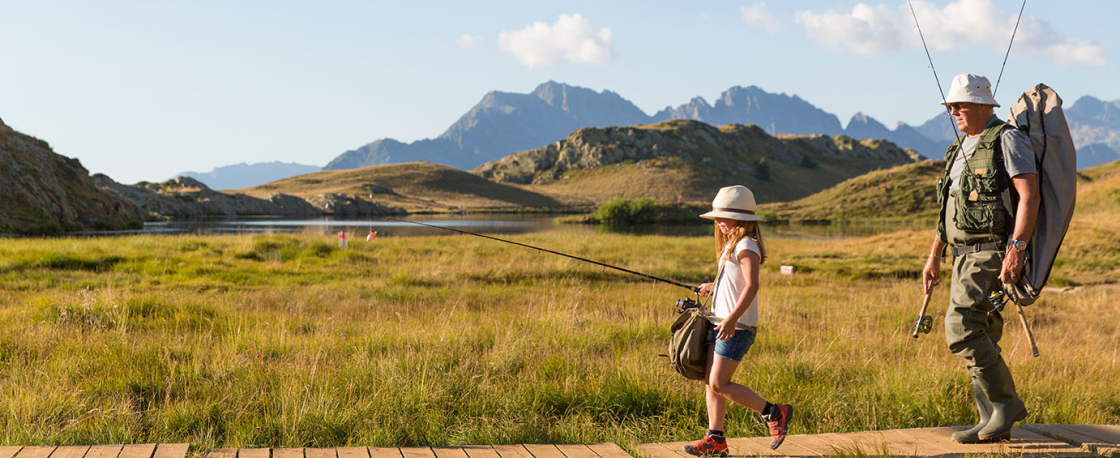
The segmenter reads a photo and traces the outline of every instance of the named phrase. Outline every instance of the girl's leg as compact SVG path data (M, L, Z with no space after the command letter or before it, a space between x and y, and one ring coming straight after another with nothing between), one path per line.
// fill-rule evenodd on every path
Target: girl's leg
M726 410L726 399L718 394L714 391L710 382L713 368L713 360L720 359L714 355L714 346L708 346L708 352L706 366L705 389L705 393L709 422L709 430L723 431L723 427Z
M721 398L726 398L761 413L766 405L766 401L749 388L743 385L730 382L731 377L738 366L738 362L715 355L713 351L710 355L707 383L709 398L714 394ZM712 401L708 400L710 418L712 415ZM721 427L723 417L721 413L720 420Z

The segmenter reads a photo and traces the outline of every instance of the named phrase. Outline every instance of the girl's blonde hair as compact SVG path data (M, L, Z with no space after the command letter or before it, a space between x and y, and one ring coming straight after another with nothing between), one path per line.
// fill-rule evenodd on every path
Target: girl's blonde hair
M717 260L719 260L722 255L724 259L730 259L733 249L726 248L736 246L744 237L748 237L755 241L758 245L760 253L760 264L765 262L767 258L766 250L763 238L761 227L758 221L736 221L736 225L730 229L726 236L720 230L717 222L715 226L715 240Z

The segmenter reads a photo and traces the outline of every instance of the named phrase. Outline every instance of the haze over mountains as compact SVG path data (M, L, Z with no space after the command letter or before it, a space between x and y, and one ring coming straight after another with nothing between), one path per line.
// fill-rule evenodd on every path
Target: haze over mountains
M549 81L527 94L492 91L438 137L406 143L389 138L379 139L338 156L324 166L325 170L349 169L375 165L421 161L438 163L469 170L513 153L542 147L560 140L579 128L650 124L673 119L695 120L714 125L735 124L755 124L770 134L842 134L858 139L885 139L931 158L940 159L954 134L951 117L931 106L934 117L917 127L899 122L893 130L872 117L857 112L843 128L838 117L816 107L796 95L773 94L755 86L730 88L711 104L700 96L676 108L668 106L650 116L617 93L608 90L600 91ZM1079 151L1079 169L1120 159L1120 101L1106 102L1085 95L1065 110ZM302 173L295 169L280 171L277 163L222 167L206 174L190 172L182 174L199 180L216 189L244 188ZM1007 116L1002 107L996 114Z

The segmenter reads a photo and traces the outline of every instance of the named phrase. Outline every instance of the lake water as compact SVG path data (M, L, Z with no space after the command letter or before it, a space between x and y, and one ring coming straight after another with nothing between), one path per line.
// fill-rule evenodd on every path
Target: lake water
M140 233L161 234L247 234L292 233L337 237L338 232L346 232L351 240L365 239L370 233L376 233L376 237L394 237L423 236L444 234L455 235L452 231L423 226L413 222L484 234L519 234L539 232L556 232L593 235L599 233L652 234L674 236L704 236L713 234L712 224L666 225L649 225L619 228L593 225L557 223L555 216L478 214L480 215L417 215L393 219L350 220L326 218L304 220L245 219L148 223ZM841 223L826 225L782 224L766 224L763 229L767 237L811 239L820 238L840 238L868 235L911 227L934 229L933 223L901 223Z

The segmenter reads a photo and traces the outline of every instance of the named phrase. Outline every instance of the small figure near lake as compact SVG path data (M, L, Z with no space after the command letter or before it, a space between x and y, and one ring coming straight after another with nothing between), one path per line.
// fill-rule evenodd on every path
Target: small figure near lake
M988 78L962 73L953 79L948 96L943 100L958 127L965 135L955 141L946 153L946 174L938 183L938 197L941 208L938 226L922 276L926 294L939 282L941 258L948 246L952 255L952 279L949 304L945 318L946 341L951 352L965 359L979 416L978 425L952 435L953 440L963 443L983 443L1009 441L1013 424L1026 418L1027 409L1017 394L1011 372L1001 355L999 343L1003 329L1003 317L988 296L1001 290L1001 284L1015 284L1023 273L1027 244L1034 232L1040 200L1034 151L1027 135L996 117L993 109L1000 106L994 98Z
M713 297L707 342L708 354L704 382L709 424L706 436L694 444L685 446L684 451L693 455L726 456L728 448L724 431L724 422L728 399L759 412L769 428L772 439L771 448L776 449L785 439L792 414L792 406L767 402L749 387L731 382L732 375L755 340L758 322L758 299L760 265L766 260L766 252L759 222L764 220L755 214L756 204L752 191L744 186L723 187L714 199L712 211L699 216L715 220L715 239L718 268L716 282L700 284L700 295Z

